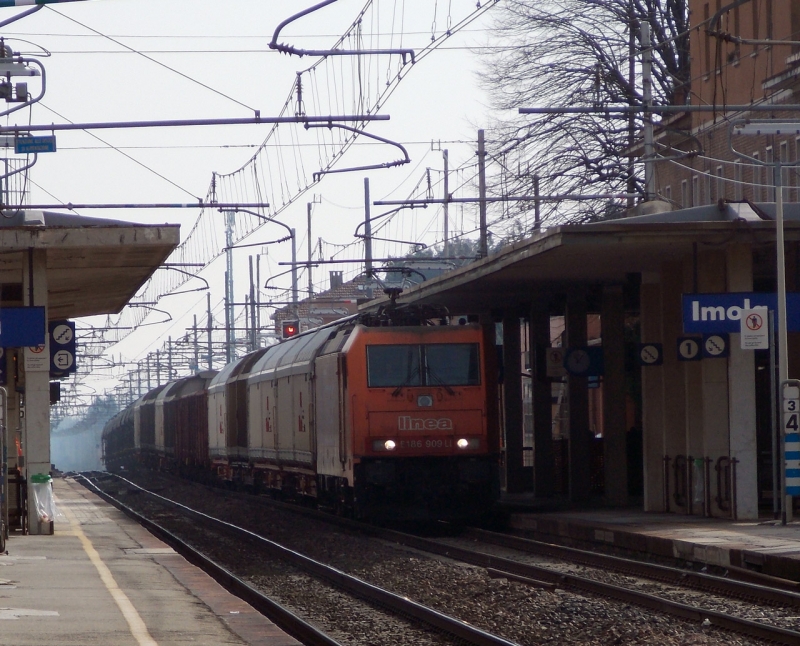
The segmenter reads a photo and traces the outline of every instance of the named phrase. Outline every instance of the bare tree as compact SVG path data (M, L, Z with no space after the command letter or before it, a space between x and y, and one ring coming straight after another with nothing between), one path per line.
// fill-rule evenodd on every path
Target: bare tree
M533 175L539 175L541 195L628 193L642 193L643 174L634 169L629 154L641 128L641 117L622 118L597 115L517 115L519 107L613 106L636 105L642 102L639 68L640 57L639 33L642 20L650 23L653 47L653 96L656 103L685 103L689 88L688 13L686 0L507 0L497 11L481 79L501 117L490 133L490 155L501 171L494 176L492 189L494 193L533 194ZM613 217L630 202L614 199L540 204L543 224ZM499 229L505 219L517 219L534 207L527 201L499 216L494 228Z

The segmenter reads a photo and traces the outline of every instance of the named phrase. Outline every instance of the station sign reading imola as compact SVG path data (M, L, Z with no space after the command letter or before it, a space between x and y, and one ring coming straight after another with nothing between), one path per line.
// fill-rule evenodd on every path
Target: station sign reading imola
M684 334L739 333L742 311L763 307L777 312L777 295L773 293L741 293L682 294L682 309ZM787 331L800 332L800 293L787 293Z

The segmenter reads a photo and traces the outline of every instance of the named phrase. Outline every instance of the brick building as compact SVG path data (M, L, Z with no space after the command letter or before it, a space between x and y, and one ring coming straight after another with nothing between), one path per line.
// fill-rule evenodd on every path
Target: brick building
M718 112L689 112L665 117L656 133L657 151L661 157L676 157L683 151L698 151L697 155L656 164L656 188L659 197L678 208L715 204L719 199L770 202L775 201L771 163L780 155L781 163L800 160L800 137L793 133L782 136L729 136L729 121L737 118L800 120L800 112L782 111L778 108L773 112L734 112L725 109L730 105L800 103L795 93L800 87L800 0L749 0L722 13L718 23L712 19L722 6L721 1L689 0L691 32L690 39L691 78L689 93L691 105L712 105L720 107ZM794 168L783 168L784 200L797 202L800 198L800 181ZM744 159L741 154L758 159L760 164ZM777 44L778 41L792 41L796 44Z
M400 259L377 270L379 276L370 280L363 274L349 281L344 282L342 271L330 271L330 289L298 302L296 315L292 306L288 305L276 310L271 317L275 324L275 334L280 337L283 321L298 320L300 332L317 327L356 313L359 305L378 297L382 297L386 288L404 290L453 269L453 263L439 260L435 258L421 258L417 259ZM392 267L398 271L391 271Z
M358 312L358 305L374 297L375 283L368 281L365 276L359 276L350 281L344 282L341 271L330 271L330 289L308 298L298 301L296 315L293 307L288 305L276 310L271 317L275 323L274 332L280 338L282 322L290 320L299 320L299 331L305 331L329 323Z

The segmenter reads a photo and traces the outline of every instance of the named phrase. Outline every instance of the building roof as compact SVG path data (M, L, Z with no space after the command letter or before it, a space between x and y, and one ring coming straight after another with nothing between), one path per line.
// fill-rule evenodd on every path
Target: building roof
M306 318L312 315L323 316L344 316L355 312L357 304L366 300L373 298L373 291L376 287L375 282L369 283L366 276L360 275L352 280L299 301L297 309L299 317ZM285 305L274 312L271 317L274 321L283 320L293 316L292 305Z
M47 249L48 312L50 320L119 312L179 243L179 225L146 225L114 220L38 211L24 211L0 215L0 279L4 285L20 283L23 270L23 252L29 249Z

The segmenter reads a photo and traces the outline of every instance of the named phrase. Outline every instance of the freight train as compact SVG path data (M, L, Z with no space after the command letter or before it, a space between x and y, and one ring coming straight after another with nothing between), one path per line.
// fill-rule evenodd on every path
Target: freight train
M419 520L472 518L488 513L499 496L499 435L496 414L496 375L494 343L480 325L371 325L357 315L248 354L216 372L203 372L156 387L109 421L103 432L104 461L110 471L133 461L189 477L310 503L341 514L371 520Z

